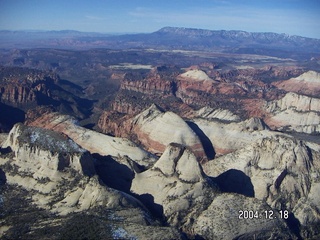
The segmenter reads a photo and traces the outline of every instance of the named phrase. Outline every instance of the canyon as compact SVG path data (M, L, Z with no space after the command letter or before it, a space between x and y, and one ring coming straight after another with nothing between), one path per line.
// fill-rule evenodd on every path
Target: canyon
M215 31L179 28L165 28L143 37L139 35L113 36L91 36L91 41L70 40L69 43L43 40L44 49L0 49L0 200L0 236L7 239L29 238L34 239L245 239L316 239L320 237L320 139L320 85L319 40L271 33L249 33L242 31ZM103 49L104 44L111 44L121 42L117 49ZM292 50L297 42L303 42L306 50ZM101 43L94 42L94 37L101 37ZM236 48L237 43L244 41L244 45ZM73 36L75 32L59 33ZM80 45L85 48L80 51L76 50ZM61 47L51 48L53 43Z

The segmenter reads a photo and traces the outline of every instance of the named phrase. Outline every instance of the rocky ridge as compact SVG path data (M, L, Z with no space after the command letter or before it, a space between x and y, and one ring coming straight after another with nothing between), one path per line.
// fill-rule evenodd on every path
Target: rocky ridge
M240 222L237 216L238 212L229 211L236 206L234 205L233 198L235 202L241 201L242 207L246 208L252 206L256 209L266 209L266 206L261 202L249 198L245 199L242 196L233 194L221 194L215 183L204 174L201 167L190 150L178 144L170 144L166 149L162 156L152 168L144 172L137 174L133 180L131 190L141 196L145 196L141 201L148 202L153 201L160 206L157 210L162 211L170 225L178 227L191 236L196 235L209 239L225 236L225 231L228 230L229 238L237 238L244 234L251 237L255 235L255 230L265 237L269 237L274 235L281 236L289 236L290 234L284 222L278 220L274 221L267 220L253 221L255 222L244 221ZM225 211L221 212L221 205L224 206ZM211 218L222 213L221 217ZM150 194L152 199L146 197ZM220 226L216 228L213 226Z
M138 200L131 196L102 184L95 171L94 160L90 154L66 136L52 131L34 127L29 127L19 124L13 128L1 149L12 149L12 152L1 153L0 160L1 171L5 171L5 181L8 187L15 184L19 187L33 193L29 200L39 208L32 210L36 212L47 211L51 212L50 218L57 224L45 224L48 230L55 225L63 225L65 217L69 218L86 212L91 214L90 220L96 219L97 214L101 220L105 217L98 212L110 211L104 221L108 221L110 234L115 238L145 238L150 234L152 239L183 238L180 232L172 228L162 228L153 218L145 207ZM10 226L10 221L5 218L1 222L9 225L4 233L10 234L10 228L16 226ZM28 234L44 234L35 229ZM4 203L11 195L5 195ZM128 224L124 224L120 219L125 219ZM32 222L28 222L29 226L35 227ZM87 236L94 233L81 233ZM44 224L37 219L37 224ZM59 232L52 235L59 237ZM74 237L78 233L71 232ZM83 228L88 229L89 223ZM72 221L67 224L77 224ZM20 217L23 222L23 216Z
M13 129L2 148L10 147L14 154L6 153L2 160L1 170L5 171L8 185L19 181L22 188L38 192L33 196L34 201L40 201L41 206L57 214L69 214L76 209L79 213L100 208L110 209L131 224L120 224L124 229L141 237L149 228L149 234L164 230L151 216L155 217L174 228L169 228L166 236L180 236L176 229L180 229L189 237L200 236L206 239L222 238L227 230L229 238L260 236L266 238L273 236L294 238L300 234L316 236L318 232L315 224L319 221L318 210L318 198L316 192L318 188L319 145L300 142L283 134L276 135L259 119L254 118L243 122L223 122L216 120L194 119L195 124L203 122L214 132L224 125L232 125L234 133L226 131L221 134L227 136L224 145L236 135L243 136L244 142L230 152L205 163L201 166L192 148L175 142L181 138L174 139L168 144L158 160L154 159L146 151L141 155L142 150L129 148L128 141L96 133L78 126L73 118L55 113L49 113L29 124L39 127L29 127L19 124ZM242 209L255 209L261 214L269 210L279 217L275 219L263 218L245 219L240 221L238 212ZM147 121L151 122L163 117L165 113L153 106L133 119L135 123ZM276 210L287 210L297 218L302 225L298 232L292 232L285 221L278 216ZM59 202L53 190L59 187ZM72 156L85 155L87 158L68 157ZM306 210L311 211L307 216L301 213ZM45 159L34 163L30 159ZM114 156L113 148L121 154ZM54 130L54 132L40 128L39 126ZM257 137L249 140L249 134ZM60 181L64 181L65 187L61 187ZM141 229L140 234L132 228ZM203 127L203 133L210 135ZM70 190L70 186L74 186L76 190ZM222 217L212 218L212 214ZM131 211L122 210L123 206ZM162 140L155 135L155 140ZM80 136L90 136L86 139ZM216 126L210 127L213 122Z
M320 220L319 210L320 206L320 200L316 193L319 186L319 146L311 143L299 141L286 135L280 134L278 135L264 138L248 145L243 148L204 164L203 168L205 173L223 183L226 191L236 192L250 195L260 200L264 200L273 207L279 210L287 210L293 213L305 231L305 238L312 232L314 233L319 230L315 227ZM308 218L302 213L303 209L309 209Z
M298 94L309 95L307 96L315 97L319 97L320 93L320 75L318 72L312 71L308 71L295 78L291 78L287 80L276 82L273 84L278 88L283 89L289 92L294 92Z
M240 122L225 122L217 120L210 120L198 118L191 120L205 135L210 141L215 152L216 156L223 155L234 151L240 149L257 140L264 138L268 136L274 135L274 132L270 131L268 127L261 119L257 118L253 118Z
M135 144L129 140L123 138L119 138L113 137L90 130L79 126L74 118L66 115L62 115L58 113L50 113L39 118L35 121L29 124L31 126L43 127L44 128L65 134L66 135L78 144L89 151L91 154L96 153L105 156L109 155L117 157L118 156L127 156L133 160L138 161L142 165L148 165L155 161L155 157L149 153L139 147Z
M264 106L267 116L265 119L266 123L271 127L275 129L292 131L316 134L320 132L320 99L318 98L310 97L293 93L287 93L283 98L269 102Z

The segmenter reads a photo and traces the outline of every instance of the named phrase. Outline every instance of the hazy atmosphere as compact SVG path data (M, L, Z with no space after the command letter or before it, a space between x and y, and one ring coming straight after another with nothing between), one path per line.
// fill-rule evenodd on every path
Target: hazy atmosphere
M241 30L253 32L267 32L286 33L292 35L298 35L307 37L320 38L320 2L316 0L276 0L266 1L238 0L201 0L149 1L145 0L131 1L120 0L116 1L104 0L83 1L47 0L32 0L28 1L20 0L13 1L9 0L0 0L0 30L72 30L109 33L116 33L153 32L165 26L187 27L218 30Z
M73 239L191 240L234 239L278 239L311 240L320 239L320 10L320 0L104 0L0 0L0 239L43 239L50 240Z

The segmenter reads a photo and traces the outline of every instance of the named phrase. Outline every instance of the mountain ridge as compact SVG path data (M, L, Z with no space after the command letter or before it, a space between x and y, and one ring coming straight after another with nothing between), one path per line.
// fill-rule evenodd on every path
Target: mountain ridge
M218 30L206 29L198 28L178 27L176 27L166 26L152 33L165 33L172 32L178 33L185 32L195 32L199 33L203 35L213 35L216 33L240 33L244 34L248 36L253 35L253 36L263 34L278 36L281 36L289 38L298 38L315 39L320 40L320 39L316 38L308 37L297 35L293 35L285 33L266 32L260 31L262 32L254 32L242 30L226 30L222 29Z
M232 30L220 29L221 30L213 29L198 28L184 27L179 27L165 26L156 31L150 32L141 32L131 33L121 32L117 33L107 32L90 32L70 29L52 30L27 30L29 29L16 30L0 29L0 34L7 33L39 33L37 34L46 33L69 34L81 34L86 35L93 34L91 35L110 36L136 35L144 34L142 35L157 33L169 33L194 32L201 33L204 35L213 35L213 33L241 33L249 35L269 34L276 35L291 38L304 38L309 39L320 40L319 38L309 37L299 35L283 33L269 32L263 32L265 31L258 32L254 32L242 30L235 30L237 29Z
M308 54L307 58L310 58L309 54L320 53L320 39L299 36L282 33L281 34L269 32L248 32L240 30L211 30L191 28L173 27L165 27L151 33L142 33L114 35L103 33L81 32L72 30L31 32L0 30L0 47L5 49L16 48L52 48L75 49L109 48L110 49L130 49L134 48L141 49L175 49L201 51L213 51L233 53L251 53L261 55L292 57L296 53L301 54Z

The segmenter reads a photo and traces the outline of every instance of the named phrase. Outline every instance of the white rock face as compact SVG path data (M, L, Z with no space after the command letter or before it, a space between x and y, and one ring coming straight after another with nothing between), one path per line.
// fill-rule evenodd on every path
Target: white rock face
M241 239L254 239L257 237L267 239L272 239L276 238L283 239L293 237L288 230L283 221L279 220L278 213L277 215L278 219L268 219L264 217L264 212L272 209L261 201L253 198L247 198L243 196L234 194L221 194L215 198L207 209L201 213L195 224L195 231L197 232L206 239L237 239L241 236ZM248 219L243 217L239 219L241 209L243 211L250 211L257 215L256 217Z
M268 125L273 128L280 129L278 130L284 129L307 133L320 133L320 99L301 95L294 93L287 93L282 99L270 102L265 106L266 111L271 115L265 119L265 120Z
M63 115L56 113L51 113L38 119L33 123L31 125L42 127L66 134L66 135L83 148L87 150L91 153L97 153L101 155L105 156L109 155L117 157L118 156L122 157L127 156L143 165L148 164L151 162L155 161L155 159L152 155L140 148L134 143L128 139L122 138L113 137L103 134L78 126L73 118L69 116Z
M181 78L184 79L190 79L196 81L213 81L204 71L197 69L193 69L195 70L190 70L178 76Z
M306 222L302 217L307 215L302 212L304 208L309 206L315 212L319 212L320 208L320 199L315 192L318 190L320 157L319 146L317 147L313 144L309 145L288 136L282 135L261 139L256 142L249 145L244 148L231 153L204 164L203 168L206 174L213 177L217 177L229 170L240 170L245 176L249 177L253 187L254 197L265 201L273 207L279 209L286 209L295 213L301 223ZM314 215L316 222L320 222L320 215ZM224 179L226 185L228 182L228 178Z
M287 93L282 99L270 102L267 107L269 111L269 112L273 112L284 111L288 109L293 109L299 112L304 112L311 111L320 112L320 99L316 98L306 97L308 96L301 95L294 93Z
M209 119L216 119L233 122L233 121L235 122L240 121L240 117L234 114L230 111L226 109L215 109L208 107L204 107L202 108L196 112L196 115L201 118Z
M136 175L132 182L131 191L137 194L150 194L153 198L155 203L163 206L163 213L167 218L169 223L175 226L180 226L183 222L183 227L189 229L193 226L189 219L194 218L210 204L211 200L218 191L214 184L206 178L202 171L201 167L197 161L195 155L189 150L178 144L170 144L155 165L151 169Z
M308 96L312 96L318 98L320 95L320 73L313 71L308 71L299 76L298 77L289 79L290 80L281 81L273 83L277 88L282 89L288 92L294 92L298 94L303 94Z
M9 147L15 152L16 161L20 162L26 170L32 169L39 178L44 177L48 177L50 173L54 173L56 171L62 171L65 167L70 167L80 173L80 174L91 175L95 174L94 166L92 159L86 151L80 147L70 139L64 137L56 133L33 127L27 127L21 124L16 124L10 132L7 139L3 144L4 148ZM40 161L31 162L30 159L40 159ZM35 169L35 167L41 165L40 169Z
M299 76L295 78L296 80L300 81L319 83L320 85L320 73L313 71L310 71L306 72Z
M190 147L197 156L204 157L204 150L201 142L199 138L196 134L188 125L183 119L176 114L172 112L162 112L156 105L152 105L152 106L143 112L137 115L132 121L132 127L139 140L146 146L149 151L156 153L161 153L165 150L166 146L172 143L178 143Z
M268 128L260 119L256 118L252 118L242 122L236 123L226 123L219 121L201 119L196 119L192 120L203 132L210 140L217 155L221 155L232 152L238 149L240 149L255 141L264 137L273 135L274 133L268 130Z
M11 131L3 147L9 147L13 150L14 158L0 158L0 163L1 167L6 174L7 184L16 184L28 190L35 190L33 197L33 202L41 207L56 213L63 215L73 212L81 211L100 206L107 208L115 208L121 206L133 207L134 208L143 206L136 199L116 190L107 187L100 184L94 170L93 159L88 152L66 137L58 133L34 127L28 127L18 123Z
M187 233L193 235L197 234L207 239L218 239L225 238L232 239L241 235L246 234L251 237L257 232L263 231L266 236L277 236L277 234L288 234L288 230L282 220L270 220L262 219L241 221L239 218L239 210L244 209L254 209L262 213L264 210L271 209L267 204L255 199L233 194L221 194L214 183L206 177L195 157L190 151L177 144L170 144L165 151L154 167L142 173L136 175L132 183L131 190L135 193L141 196L149 195L153 202L162 206L164 214L170 224L183 229Z

